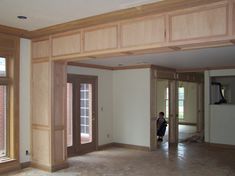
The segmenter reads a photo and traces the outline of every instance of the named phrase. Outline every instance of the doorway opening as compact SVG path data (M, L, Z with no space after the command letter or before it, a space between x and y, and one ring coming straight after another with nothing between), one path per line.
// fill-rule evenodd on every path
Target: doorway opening
M178 125L179 142L182 142L186 140L195 135L196 135L197 131L197 103L198 97L197 92L197 83L179 81L178 86L178 118L179 122Z
M159 112L163 112L164 114L164 118L166 119L167 123L167 125L164 137L163 138L162 144L168 143L169 135L169 117L170 119L169 112L169 81L166 79L158 79L156 83L156 99L157 118L159 118Z
M94 151L97 149L98 132L97 108L98 101L97 92L97 76L91 76L77 75L69 74L67 81L67 145L68 157L74 156Z

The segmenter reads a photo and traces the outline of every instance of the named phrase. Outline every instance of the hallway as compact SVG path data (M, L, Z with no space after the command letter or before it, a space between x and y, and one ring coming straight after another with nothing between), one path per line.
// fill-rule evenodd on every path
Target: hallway
M167 176L179 176L183 175L188 176L231 176L235 175L235 150L222 149L213 147L209 147L204 144L179 144L177 148L171 146L168 151L168 145L163 145L160 149L154 152L148 152L129 149L117 148L110 148L106 150L100 151L69 159L69 163L70 167L55 173L48 173L35 169L30 168L17 172L6 175L5 176L46 176L96 176L94 175L103 176L152 176L156 175Z

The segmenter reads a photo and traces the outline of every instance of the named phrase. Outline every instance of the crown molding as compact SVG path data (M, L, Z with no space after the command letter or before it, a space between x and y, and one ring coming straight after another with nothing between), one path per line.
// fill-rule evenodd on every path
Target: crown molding
M93 26L112 22L116 22L121 20L125 20L138 17L154 14L158 14L162 13L176 10L186 8L202 5L210 3L222 1L223 0L166 0L162 1L138 6L126 9L124 9L103 14L90 17L72 21L56 25L55 25L40 29L31 31L0 25L0 33L26 38L32 39L55 34L71 30L80 29Z
M71 30L80 29L97 25L129 19L144 16L154 14L158 14L175 10L197 6L220 1L222 0L165 0L159 2L142 5L135 7L120 10L107 13L90 17L77 20L44 28L32 31L30 31L30 38L36 38L44 36L48 36L54 34Z
M10 35L19 37L24 38L30 38L30 31L25 30L17 28L7 26L1 25L0 26L0 33Z

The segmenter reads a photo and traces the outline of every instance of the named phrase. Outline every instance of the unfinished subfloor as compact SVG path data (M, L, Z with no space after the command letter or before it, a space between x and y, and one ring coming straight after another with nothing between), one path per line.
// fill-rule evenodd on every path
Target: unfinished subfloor
M112 148L87 154L82 156L70 158L69 161L70 168L62 170L55 173L47 173L36 169L28 168L17 172L6 174L9 176L17 175L15 176L97 176L155 176L159 175L160 176L235 176L235 150L209 147L204 144L194 143L188 144L180 144L177 146L168 148L168 144L161 145L157 151L151 152L141 151L129 149L117 148Z

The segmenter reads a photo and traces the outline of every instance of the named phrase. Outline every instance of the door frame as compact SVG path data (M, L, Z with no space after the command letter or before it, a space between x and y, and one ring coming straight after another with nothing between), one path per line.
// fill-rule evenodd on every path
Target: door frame
M95 107L94 109L95 113L93 114L96 114L91 116L95 116L96 120L95 121L95 141L94 139L95 147L95 151L98 150L99 133L98 124L98 76L92 75L73 74L68 73L67 74L67 83L69 83L69 80L74 79L85 79L94 81L95 87L94 85L95 101L94 103ZM75 150L71 153L69 153L69 147L65 147L67 148L68 157L76 156L84 154L90 152L79 152L75 146ZM74 107L72 112L74 115ZM73 134L74 132L75 131L73 127ZM67 116L66 118L66 124L67 122ZM67 142L66 140L66 144L67 146ZM74 106L74 102L73 105ZM67 126L66 127L67 129ZM67 133L66 134L67 136Z

